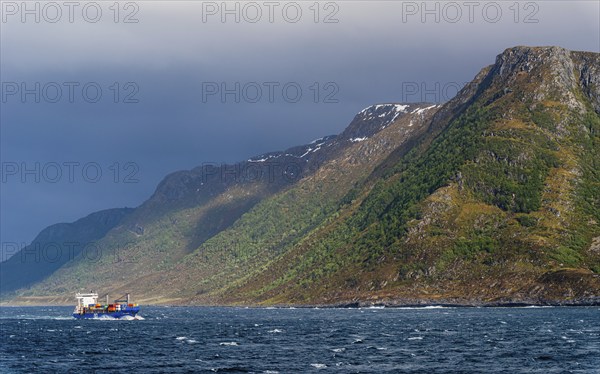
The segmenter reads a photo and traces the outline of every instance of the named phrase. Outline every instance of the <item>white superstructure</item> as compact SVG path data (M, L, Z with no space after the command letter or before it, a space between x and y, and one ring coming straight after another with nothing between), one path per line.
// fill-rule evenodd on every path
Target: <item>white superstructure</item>
M83 307L87 307L91 304L96 305L98 302L98 294L96 293L77 293L76 296L78 303L75 309L75 313L80 313L83 309Z

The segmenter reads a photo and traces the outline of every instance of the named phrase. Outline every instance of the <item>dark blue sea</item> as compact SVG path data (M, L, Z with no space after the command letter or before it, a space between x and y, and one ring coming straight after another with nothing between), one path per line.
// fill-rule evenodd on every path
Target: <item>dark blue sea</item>
M330 373L600 373L600 307L498 308L302 309L264 309L184 307L143 307L141 315L146 319L134 321L104 320L76 320L70 317L72 307L0 307L0 373L309 373L313 372Z

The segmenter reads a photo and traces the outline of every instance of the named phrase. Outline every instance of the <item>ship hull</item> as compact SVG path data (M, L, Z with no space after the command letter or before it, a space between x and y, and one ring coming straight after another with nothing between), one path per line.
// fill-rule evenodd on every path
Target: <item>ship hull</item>
M109 318L120 319L127 316L131 317L135 317L139 310L114 311L116 312L93 312L77 313L73 313L73 317L77 319L94 319Z

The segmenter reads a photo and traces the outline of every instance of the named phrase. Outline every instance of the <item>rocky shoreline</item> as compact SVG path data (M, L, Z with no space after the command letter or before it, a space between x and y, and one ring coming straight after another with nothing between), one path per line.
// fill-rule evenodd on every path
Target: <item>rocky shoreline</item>
M460 302L424 300L420 301L394 302L369 303L363 302L355 302L335 304L316 305L313 307L326 308L366 308L370 307L399 308L416 308L439 307L469 308L502 307L572 307L595 306L600 306L600 297L577 300L539 300L507 301L491 301L487 302L481 301L464 301Z
M490 301L476 300L444 299L435 300L429 299L399 299L380 301L354 300L343 302L322 303L314 304L276 304L272 305L266 304L217 304L155 303L142 304L150 306L171 306L175 307L182 306L213 307L268 308L319 308L323 309L332 308L422 308L445 307L459 308L524 307L591 307L600 306L600 296L594 297L561 300L551 299L506 299ZM6 300L0 301L0 307L43 306L70 306L74 303L44 301L44 298L26 299L21 298L17 300Z

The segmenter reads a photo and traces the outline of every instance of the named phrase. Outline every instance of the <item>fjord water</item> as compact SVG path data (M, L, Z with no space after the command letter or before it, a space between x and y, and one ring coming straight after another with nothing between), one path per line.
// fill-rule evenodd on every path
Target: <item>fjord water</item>
M129 372L152 373L214 372L279 373L328 372L345 373L480 372L541 372L545 373L582 372L598 372L600 365L600 307L506 308L300 309L265 309L182 307L144 307L141 321L97 320L76 320L70 317L71 307L0 307L0 373L72 373Z

